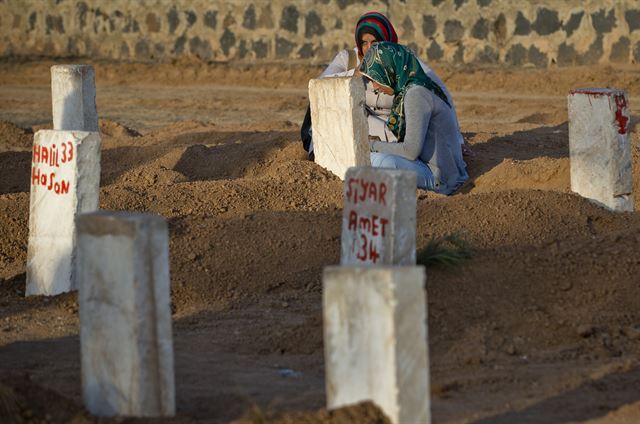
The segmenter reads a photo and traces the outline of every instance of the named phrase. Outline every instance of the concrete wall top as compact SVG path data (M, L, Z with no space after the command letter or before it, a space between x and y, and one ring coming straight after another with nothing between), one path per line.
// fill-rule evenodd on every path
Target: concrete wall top
M421 57L432 62L496 64L539 67L604 63L640 63L640 3L636 0L440 0L183 0L110 0L0 0L0 53L2 57L23 56L70 57L135 61L165 61L184 56L194 56L207 61L300 61L313 64L327 62L342 48L354 46L353 31L357 17L368 11L377 10L389 16L397 31L401 42L410 45Z

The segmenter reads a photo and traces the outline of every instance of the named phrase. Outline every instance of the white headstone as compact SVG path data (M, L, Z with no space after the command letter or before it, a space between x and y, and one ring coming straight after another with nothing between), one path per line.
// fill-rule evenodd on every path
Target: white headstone
M341 265L371 265L375 266L390 265L416 265L416 175L414 171L365 167L354 167L347 171L344 183L344 201L341 246Z
M431 423L430 409L429 366L427 338L427 310L424 267L331 267L325 269L323 279L323 301L326 391L328 408L332 409L370 399L381 408L393 423Z
M571 178L571 190L614 211L634 211L631 151L628 136L629 113L627 96L624 91L613 89L597 89L589 88L570 91L568 98L570 162Z
M370 165L370 150L368 142L368 124L364 109L365 93L364 84L361 78L342 77L337 78L312 79L309 83L309 97L311 110L313 147L316 163L343 179L346 171L349 167Z
M90 131L98 132L98 116L96 106L95 72L91 65L56 65L51 67L52 106L53 118L53 128L57 130Z
M100 157L100 138L97 132L41 130L35 134L32 153L29 227L26 292L27 295L53 295L76 289L73 277L75 257L75 219L77 214L97 210L99 205Z
M86 408L93 414L101 416L170 416L175 414L174 374L170 300L169 249L167 224L163 218L155 215L106 212L102 211L78 216L78 266L81 356L83 396Z

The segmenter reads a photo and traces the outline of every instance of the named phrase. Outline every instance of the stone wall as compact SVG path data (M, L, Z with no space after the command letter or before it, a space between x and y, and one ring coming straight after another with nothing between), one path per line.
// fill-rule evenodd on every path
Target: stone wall
M256 61L293 60L311 63L328 62L339 49L353 45L353 28L358 17L366 11L379 10L391 18L402 42L413 47L420 56L430 61L453 63L505 63L510 65L539 67L602 63L640 63L640 0L423 0L136 0L0 0L0 56L84 57L132 61L165 61L184 56L195 56L207 61Z

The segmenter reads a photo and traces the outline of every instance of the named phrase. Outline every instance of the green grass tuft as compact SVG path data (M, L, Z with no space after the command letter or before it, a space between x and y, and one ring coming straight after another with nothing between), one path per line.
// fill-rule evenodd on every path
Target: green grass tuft
M417 253L417 264L427 267L440 266L447 268L453 268L460 265L467 259L471 258L473 251L470 244L458 233L453 233L440 237L432 237L425 247Z

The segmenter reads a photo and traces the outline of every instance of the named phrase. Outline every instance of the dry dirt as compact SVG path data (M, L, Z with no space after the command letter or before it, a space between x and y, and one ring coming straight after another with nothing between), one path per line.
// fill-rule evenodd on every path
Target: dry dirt
M325 411L320 275L323 267L339 262L341 181L315 164L305 160L297 132L307 103L305 83L320 71L317 67L265 65L253 67L180 62L156 66L97 63L98 102L103 137L101 207L105 209L154 212L169 221L178 417L161 422L324 423L385 423L385 417L370 403L332 412ZM474 256L456 270L427 269L433 423L640 423L640 214L613 214L569 192L568 141L566 95L570 88L589 86L625 88L630 95L632 115L631 136L637 189L640 164L638 113L632 113L640 97L640 68L591 67L558 69L438 68L457 102L463 134L476 155L467 161L472 181L450 198L419 191L417 247L422 248L431 237L459 231L474 247ZM81 400L77 294L24 298L29 202L30 146L34 130L51 126L49 62L4 62L0 64L0 264L0 422L156 422L160 420L96 420L83 410ZM2 400L14 406L8 414Z

